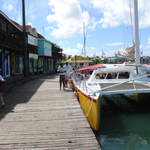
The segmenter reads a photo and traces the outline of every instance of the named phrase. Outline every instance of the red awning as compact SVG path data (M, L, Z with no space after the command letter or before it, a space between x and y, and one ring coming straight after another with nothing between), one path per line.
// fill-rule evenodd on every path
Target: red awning
M77 70L79 71L90 70L98 68L104 68L106 67L102 64L94 64L96 65L85 66Z

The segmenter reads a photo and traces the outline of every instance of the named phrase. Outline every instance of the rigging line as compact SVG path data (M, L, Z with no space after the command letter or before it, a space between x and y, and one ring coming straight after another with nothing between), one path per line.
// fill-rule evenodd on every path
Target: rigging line
M84 37L83 42L83 55L85 58L86 54L86 35L87 37L86 33L86 29L85 22L83 22L83 39Z
M86 27L86 44L87 42L87 38L90 26L90 24L92 24L93 20L91 19L92 21L92 22L90 20ZM90 19L92 16L93 12L93 8L92 5L90 5L89 12ZM91 26L91 27L92 27L93 26Z
M87 43L87 38L89 26L90 22L86 24L85 20L84 22L84 17L83 19L83 23L82 21L83 27L83 39L84 37L83 42L83 46L81 54L82 55L86 57L86 51L87 45L86 47ZM88 12L90 16L91 13L93 9L91 4ZM83 9L82 12L83 14Z

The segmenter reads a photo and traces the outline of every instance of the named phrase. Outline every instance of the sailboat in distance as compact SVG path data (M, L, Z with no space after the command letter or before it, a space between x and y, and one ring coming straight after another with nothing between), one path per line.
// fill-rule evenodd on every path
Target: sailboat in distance
M135 62L132 64L126 64L128 63L120 64L112 64L104 68L100 68L93 71L89 78L81 78L81 77L78 73L74 73L72 79L76 95L85 114L92 128L96 131L100 129L100 114L103 101L101 100L105 101L104 97L110 96L109 97L117 95L122 95L128 97L129 97L134 100L136 100L140 99L141 95L144 94L149 94L150 92L150 67L146 65L140 63L140 59L139 38L139 34L138 13L138 2L137 0L133 0L134 2L134 33L135 55Z

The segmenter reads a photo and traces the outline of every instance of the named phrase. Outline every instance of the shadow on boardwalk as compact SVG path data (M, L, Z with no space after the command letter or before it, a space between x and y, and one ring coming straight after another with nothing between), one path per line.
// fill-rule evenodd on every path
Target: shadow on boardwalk
M16 106L17 105L23 103L27 103L29 102L31 98L36 92L40 87L45 80L48 79L54 79L57 77L54 75L50 75L52 76L42 76L37 78L33 78L33 79L29 81L25 81L21 84L16 86L14 84L14 86L10 91L6 93L4 97L6 105L5 108L1 108L0 111L0 120L4 118L8 113L13 113L15 112L14 109Z
M7 105L5 109L0 111L0 146L0 150L70 150L99 150L99 146L93 133L82 111L80 106L73 93L68 92L59 90L58 76L48 76L46 77L41 77L31 81L18 87L15 87L11 92L6 95L6 99Z

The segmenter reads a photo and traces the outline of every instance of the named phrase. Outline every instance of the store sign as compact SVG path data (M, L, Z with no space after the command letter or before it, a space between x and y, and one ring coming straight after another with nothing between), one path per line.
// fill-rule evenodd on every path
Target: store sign
M38 59L38 55L37 54L29 53L29 58Z
M52 44L48 42L45 42L44 47L45 45L44 50L44 56L52 56Z
M38 44L37 38L34 37L30 35L28 35L28 44L30 44L35 46L39 45Z

